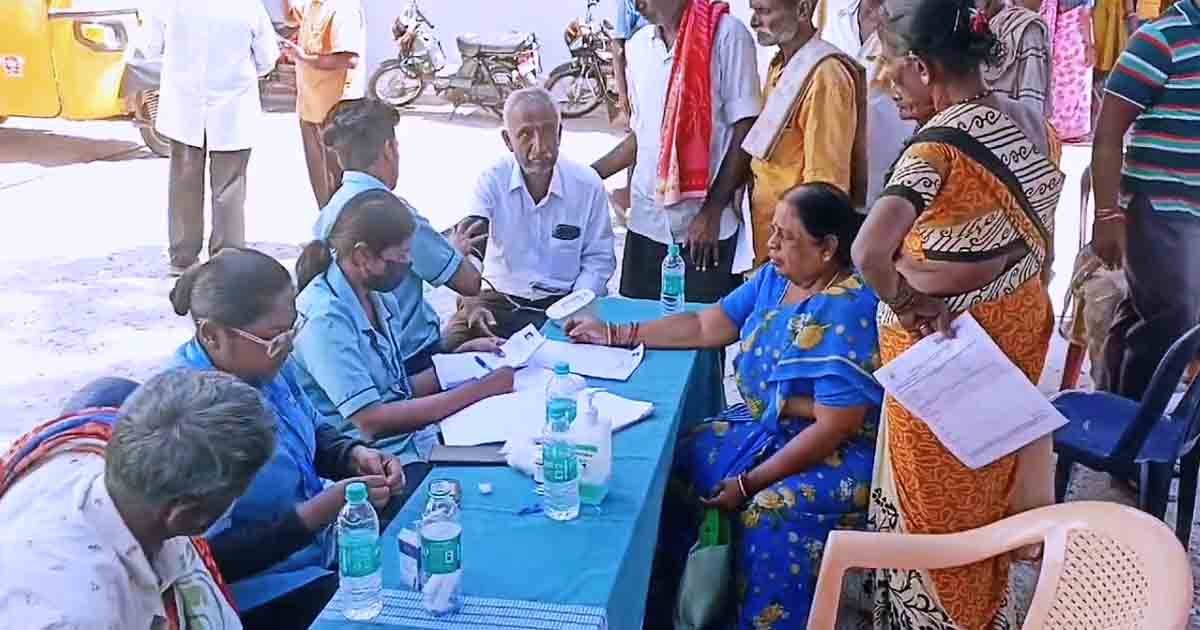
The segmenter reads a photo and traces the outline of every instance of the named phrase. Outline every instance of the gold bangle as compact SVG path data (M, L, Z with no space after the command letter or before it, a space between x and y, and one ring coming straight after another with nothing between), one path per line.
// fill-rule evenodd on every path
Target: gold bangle
M736 479L739 489L742 495L744 500L750 499L750 496L746 489L744 482L744 478L745 474L743 473L737 476Z

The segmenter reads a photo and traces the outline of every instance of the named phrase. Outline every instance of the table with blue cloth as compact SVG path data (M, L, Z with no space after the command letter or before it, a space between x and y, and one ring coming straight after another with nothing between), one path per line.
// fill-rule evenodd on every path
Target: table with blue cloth
M340 613L340 598L335 598L312 627L316 630L343 630L372 627L415 628L544 628L593 627L620 630L641 628L665 489L674 454L676 437L683 427L716 415L725 403L717 351L648 351L641 365L627 382L589 379L589 386L601 387L623 397L654 403L654 415L614 434L612 476L609 493L600 507L584 506L578 519L560 524L541 514L519 515L521 511L539 503L530 478L507 467L443 467L434 470L382 536L385 610L373 623L349 622ZM422 611L418 593L388 591L400 588L400 555L396 536L405 527L412 528L424 508L429 482L441 478L458 479L462 488L463 589L468 605L457 615L436 620ZM599 301L600 318L617 323L659 318L662 308L655 302L609 298ZM575 623L534 622L542 610L550 613L544 619L579 619ZM544 330L549 338L563 338L563 330L549 323ZM484 496L478 484L491 483L493 492Z

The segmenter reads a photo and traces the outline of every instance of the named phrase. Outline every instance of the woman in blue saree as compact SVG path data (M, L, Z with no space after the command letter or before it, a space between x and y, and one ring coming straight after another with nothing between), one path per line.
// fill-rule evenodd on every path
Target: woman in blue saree
M716 507L733 516L737 605L734 627L753 629L805 629L825 541L831 529L864 527L873 465L876 424L883 391L871 375L879 362L875 318L877 299L851 267L850 248L862 220L843 193L825 184L803 184L788 192L776 208L768 247L771 262L714 308L639 324L616 325L593 321L569 321L566 332L576 342L663 348L720 348L740 340L741 351L736 361L736 383L744 401L692 429L680 442L665 503L649 615L670 613L687 552L696 539L701 507Z
M230 584L244 628L307 628L338 587L331 526L343 504L346 484L353 480L365 482L376 507L387 513L387 507L397 507L407 478L398 460L345 435L320 418L299 385L290 355L293 340L304 324L295 309L296 290L286 269L272 258L255 250L227 248L204 264L192 268L179 279L170 296L176 313L191 316L196 326L195 336L177 350L168 367L224 371L255 387L276 417L276 452L229 510L206 534L223 575Z

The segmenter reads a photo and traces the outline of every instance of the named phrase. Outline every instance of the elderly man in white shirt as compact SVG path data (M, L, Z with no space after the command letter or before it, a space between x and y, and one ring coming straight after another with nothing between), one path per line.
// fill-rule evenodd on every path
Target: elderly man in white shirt
M626 42L627 72L633 131L614 149L592 166L605 179L633 164L628 225L622 266L621 295L634 298L659 299L662 261L671 243L681 243L686 262L685 289L688 301L712 303L724 297L742 282L732 270L740 219L732 204L736 193L750 178L750 157L740 148L762 106L754 38L747 27L714 2L683 0L637 0L637 8L653 28L642 28ZM680 191L661 176L676 172L659 166L670 158L683 165L690 155L674 152L697 135L691 128L697 117L711 116L708 150L707 190L694 190L695 178L680 177ZM696 79L707 70L710 100L698 94L669 98L676 58L698 59L697 49L710 48L709 68L684 69ZM680 121L678 133L672 137L664 137L666 115ZM707 29L687 25L716 20L711 41L700 41ZM680 81L684 93L695 81ZM662 155L665 144L670 155Z
M158 11L151 12L149 54L164 57L156 129L171 140L170 168L168 190L169 254L171 275L179 275L199 259L204 238L204 172L208 161L212 195L212 228L209 240L210 256L224 248L244 245L244 205L246 194L246 172L255 131L262 121L258 79L271 71L280 55L277 37L267 11L259 0L163 0Z
M546 308L571 291L589 289L603 297L617 264L606 190L594 170L558 156L562 125L555 99L543 88L528 88L513 93L505 104L503 139L511 152L479 176L469 215L488 222L488 241L483 263L483 281L490 287L474 297L463 297L444 334L446 347L456 347L473 338L485 336L509 337L528 324L543 325Z
M233 377L219 372L176 371L157 376L138 389L119 410L91 407L34 429L0 458L0 630L162 630L242 629L232 601L221 591L219 572L205 542L188 538L198 536L223 515L275 450L275 420L256 390Z

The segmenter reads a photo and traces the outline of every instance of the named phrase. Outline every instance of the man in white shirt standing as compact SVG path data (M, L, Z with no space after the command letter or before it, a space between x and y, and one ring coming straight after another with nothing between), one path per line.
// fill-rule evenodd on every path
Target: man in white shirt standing
M151 18L149 52L163 57L157 131L171 140L168 204L170 273L177 276L198 261L204 238L204 172L208 162L212 194L212 228L209 240L210 256L225 247L244 246L244 209L247 167L255 129L262 122L258 79L272 71L280 55L276 32L262 3L255 0L208 0L201 2L166 0Z
M757 69L755 42L749 30L718 2L683 0L637 0L637 10L653 27L640 29L626 44L628 89L632 112L631 133L612 151L592 166L604 179L635 164L630 194L631 206L622 267L621 294L632 298L659 299L661 280L661 263L670 243L681 243L687 266L685 278L686 297L690 301L714 303L738 286L742 279L732 271L740 220L732 205L736 192L749 180L750 158L740 147L761 108L761 90ZM706 145L692 141L697 138L709 138ZM678 57L681 77L674 70Z
M505 104L503 138L511 153L480 175L469 214L488 221L488 240L483 265L483 279L489 287L475 297L462 297L459 310L446 326L444 347L454 348L471 339L484 336L508 337L529 324L540 326L546 321L545 308L574 290L590 289L602 297L617 266L606 190L595 171L559 156L562 120L552 95L542 88L528 88L512 93Z

